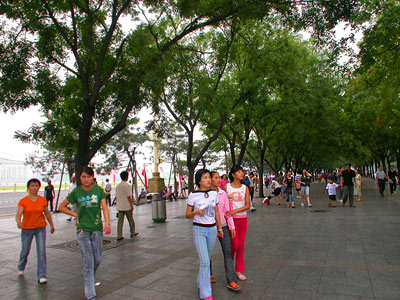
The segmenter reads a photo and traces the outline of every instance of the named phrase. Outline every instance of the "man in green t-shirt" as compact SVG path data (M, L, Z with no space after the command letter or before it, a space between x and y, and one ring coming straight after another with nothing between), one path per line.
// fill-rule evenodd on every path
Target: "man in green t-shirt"
M94 184L94 171L89 167L84 167L80 175L81 186L74 189L60 205L59 211L77 218L77 240L81 250L84 268L85 294L86 299L96 299L95 282L95 273L100 264L101 260L103 241L103 227L101 215L101 209L103 211L105 222L104 232L107 234L111 233L109 213L106 201L107 194L102 188ZM77 212L72 211L66 208L70 204L76 204Z

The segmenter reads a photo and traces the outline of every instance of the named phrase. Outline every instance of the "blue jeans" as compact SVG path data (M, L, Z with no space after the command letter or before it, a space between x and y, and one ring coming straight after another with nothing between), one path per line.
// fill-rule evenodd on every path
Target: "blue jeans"
M213 250L215 245L217 234L217 226L207 227L203 227L195 225L194 224L193 229L194 242L200 259L200 267L197 282L198 286L200 290L200 298L203 299L212 296L212 292L210 278L210 261Z
M286 188L285 195L286 193L286 202L290 202L292 203L296 202L294 200L293 194L295 193L295 190L294 189L290 189ZM290 200L289 198L289 194L291 198ZM291 193L288 192L291 191Z
M103 241L103 231L88 232L81 230L77 230L77 240L80 247L83 262L84 276L84 284L85 296L87 300L96 299L95 282L95 275L96 271L99 266L101 261Z
M47 268L45 247L46 241L46 226L40 228L34 229L27 229L29 230L23 229L21 231L21 244L22 244L18 266L18 271L23 271L25 268L27 263L33 237L35 237L36 242L37 256L37 275L38 279L42 278L46 278L46 272Z

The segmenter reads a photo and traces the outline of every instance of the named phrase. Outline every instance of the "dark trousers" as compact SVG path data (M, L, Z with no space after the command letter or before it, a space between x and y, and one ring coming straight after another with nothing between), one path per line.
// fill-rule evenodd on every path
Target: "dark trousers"
M396 179L392 179L393 182L391 183L389 183L390 191L391 195L392 194L396 191L397 185Z
M382 197L384 196L385 184L385 179L378 179L379 192Z
M111 204L111 194L107 194L106 199L107 202L109 206L113 206Z
M48 203L50 206L49 210L52 211L53 211L53 200L55 199L51 198L50 199L46 199Z
M353 200L354 190L354 186L343 186L343 206L347 201L347 197L349 200L350 207L351 206L353 206Z
M231 249L231 240L230 233L227 225L223 227L224 238L218 238L223 252L224 258L224 264L227 283L236 282L235 277L235 272L232 258Z
M129 224L131 237L135 232L135 223L133 217L133 210L128 210L130 211L118 211L118 216L117 235L117 239L123 238L122 237L123 226L124 220L125 215L127 219Z

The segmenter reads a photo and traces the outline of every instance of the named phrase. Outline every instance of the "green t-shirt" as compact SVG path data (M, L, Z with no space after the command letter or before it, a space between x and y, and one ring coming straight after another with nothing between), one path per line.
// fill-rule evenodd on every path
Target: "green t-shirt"
M79 224L76 229L81 229L88 232L101 231L103 230L101 215L100 203L102 199L105 199L107 195L101 187L94 185L89 191L85 191L82 187L77 187L67 196L67 200L72 204L76 204Z
M304 174L301 178L301 182L305 184L302 184L302 186L310 186L310 182L311 182L310 178L308 176L304 176Z

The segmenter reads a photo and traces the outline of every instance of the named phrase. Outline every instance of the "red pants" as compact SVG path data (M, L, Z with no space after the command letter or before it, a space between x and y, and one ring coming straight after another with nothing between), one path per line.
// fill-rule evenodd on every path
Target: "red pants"
M231 240L232 258L232 260L234 260L236 254L236 262L235 271L238 272L242 273L245 271L244 254L244 250L247 228L247 217L245 218L233 218L236 232L236 234L235 238Z

